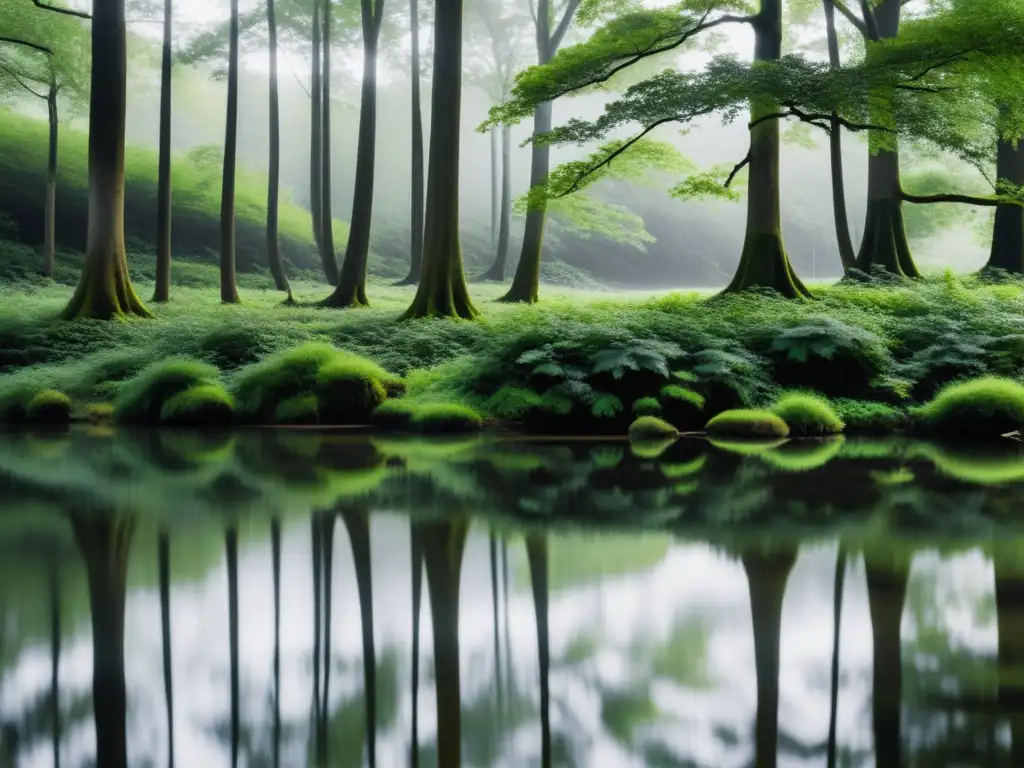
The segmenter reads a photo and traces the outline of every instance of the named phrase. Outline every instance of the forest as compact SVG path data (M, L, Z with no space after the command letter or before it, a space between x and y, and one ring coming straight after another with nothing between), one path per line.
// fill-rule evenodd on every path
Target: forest
M229 1L223 8L177 0L9 1L0 12L0 250L0 421L15 424L82 421L154 425L363 425L385 430L439 433L495 429L564 434L627 434L639 441L695 432L731 437L799 437L898 431L987 439L1014 436L1024 423L1024 179L1023 10L1014 0L689 0L657 7L633 0L438 0L433 4L319 0Z

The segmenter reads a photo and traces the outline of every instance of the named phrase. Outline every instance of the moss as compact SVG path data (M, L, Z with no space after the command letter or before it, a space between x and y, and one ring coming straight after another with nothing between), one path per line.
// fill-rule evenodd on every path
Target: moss
M884 403L847 399L836 399L830 402L837 415L845 424L845 432L864 434L883 434L895 432L905 429L909 424L909 417L904 409Z
M306 424L315 424L319 423L318 401L316 396L307 394L294 396L279 403L275 409L273 420L277 424L293 425Z
M743 456L760 456L770 450L775 449L787 443L787 438L752 438L748 439L725 440L710 439L709 443L715 448L730 453Z
M72 405L70 398L66 395L55 390L43 390L30 399L25 408L25 419L31 423L52 424L70 424Z
M233 400L224 388L218 384L200 384L189 388L171 397L163 404L160 414L160 422L167 425L182 426L224 426L231 423L233 408Z
M791 436L819 436L835 434L844 431L844 423L826 399L810 393L794 392L783 395L771 408L771 412L783 420L789 428Z
M631 439L630 444L630 451L636 458L648 460L657 459L669 449L675 443L677 438L673 437L648 438L638 439Z
M823 467L839 455L845 440L842 436L806 441L789 441L783 445L765 450L758 455L761 459L775 468L784 472L807 472Z
M318 376L316 393L321 422L332 424L369 424L376 408L386 400L387 394L382 382L363 366L355 365L349 360L329 363L322 368Z
M1021 427L1024 423L1024 386L1012 380L993 377L992 376L947 386L929 403L918 411L917 416L920 426L924 431L943 434L953 439L998 437Z
M383 402L375 409L372 415L372 423L380 429L401 431L409 430L412 417L416 409L407 402L401 399L391 399Z
M410 420L410 426L414 431L432 434L449 434L471 432L479 430L483 425L483 420L477 412L466 406L454 403L431 403L415 407Z
M636 441L657 440L677 437L679 432L676 428L667 422L654 416L642 416L633 421L629 428L629 438Z
M115 411L113 405L109 403L94 403L86 406L86 420L91 423L96 424L108 423L114 420L115 416Z
M661 388L660 395L664 418L676 425L683 431L699 429L705 423L704 410L706 403L704 396L689 388L674 384L670 384Z
M732 437L771 438L783 438L789 436L789 428L784 420L770 411L758 410L738 410L726 411L712 418L704 428L710 435Z
M122 385L113 401L116 417L119 421L154 424L159 422L164 404L176 395L194 387L216 383L220 372L213 366L188 358L171 358L147 366L139 374Z
M990 450L979 452L975 447L969 452L955 450L950 447L923 443L916 447L917 453L932 462L938 471L947 476L960 481L977 485L995 486L1019 483L1024 480L1024 454L1017 445L1008 442L1006 448L1001 450Z
M662 406L656 398L652 397L645 397L637 400L632 404L631 410L634 416L661 416L662 412Z

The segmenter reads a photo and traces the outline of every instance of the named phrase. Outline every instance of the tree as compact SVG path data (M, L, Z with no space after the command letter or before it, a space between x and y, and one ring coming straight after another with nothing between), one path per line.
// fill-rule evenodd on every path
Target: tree
M280 117L276 5L275 0L267 0L267 15L269 67L269 155L267 213L267 251L268 265L277 289L287 293L288 301L292 301L291 289L282 263L279 242L280 154Z
M855 265L856 257L852 242L846 205L845 185L842 156L842 127L837 115L830 118L829 144L834 223L837 243L844 271ZM822 0L826 21L827 42L830 67L837 70L840 66L839 44L835 21L835 0Z
M415 299L405 314L406 318L445 316L472 319L478 314L470 299L464 273L459 238L459 135L461 104L463 0L437 0L434 28L433 79L429 160L422 273Z
M411 48L410 67L411 89L411 178L410 191L411 195L410 224L411 228L410 247L410 272L398 285L411 285L419 282L422 266L423 228L424 222L424 175L422 114L421 97L421 73L419 39L419 15L418 0L409 0L410 16L410 44Z
M337 288L325 301L325 305L335 307L352 307L367 306L366 281L372 215L376 141L377 85L377 52L385 0L360 0L361 24L363 39L363 64L359 126L353 204L348 241Z
M332 96L331 75L331 60L333 8L333 0L322 0L323 4L321 13L322 25L322 61L320 83L322 90L319 100L321 125L319 130L321 168L320 173L321 190L320 195L321 258L328 273L328 281L335 286L340 279L336 260L333 227L332 180L332 157L331 100Z
M237 148L239 42L239 23L238 0L230 0L229 52L228 57L227 110L222 177L220 224L221 230L220 259L220 275L221 299L223 303L238 303L237 283L235 257L235 194Z
M167 302L170 294L172 202L171 160L172 48L172 0L164 0L164 12L161 69L160 117L158 186L157 257L154 302Z

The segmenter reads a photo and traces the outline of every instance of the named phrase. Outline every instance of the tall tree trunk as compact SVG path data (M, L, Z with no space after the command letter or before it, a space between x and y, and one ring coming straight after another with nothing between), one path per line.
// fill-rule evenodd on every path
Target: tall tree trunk
M486 280L503 281L505 276L510 242L511 214L512 203L511 186L511 128L504 124L501 128L501 192L499 218L499 230L496 256L494 264L482 278Z
M410 762L411 768L419 768L418 717L420 645L420 621L422 586L422 578L424 567L422 541L414 527L410 531L411 537L412 603L412 662L411 666L412 712Z
M498 231L498 225L500 213L500 140L499 129L493 125L489 131L490 149L489 159L490 169L490 231L491 245L496 246Z
M171 273L172 247L171 243L172 211L171 149L172 61L172 0L164 0L164 13L161 70L161 83L159 125L159 152L156 250L157 254L154 302L165 302L169 300Z
M235 255L235 200L238 110L239 42L238 0L230 0L229 51L227 94L227 110L224 151L220 219L220 277L221 297L222 303L238 303Z
M89 129L89 166L88 229L84 265L77 289L62 314L65 319L84 318L111 319L122 315L151 316L132 287L127 265L124 238L124 162L126 87L126 32L124 0L94 0L91 27L91 46L92 54Z
M424 146L421 99L418 0L410 0L411 68L411 203L410 272L398 285L410 285L418 283L421 275L424 226Z
M124 621L129 553L136 525L135 519L91 512L71 515L71 522L77 544L85 562L88 581L93 645L93 677L92 686L97 749L96 765L106 768L128 768L126 738L127 701L124 656ZM95 11L101 3L94 3L93 25L97 23Z
M225 541L228 587L230 682L230 722L231 766L236 768L238 764L240 737L240 702L239 669L238 558L238 529L232 525L225 530Z
M839 253L844 272L855 265L856 257L852 242L846 205L845 186L842 153L842 127L837 116L834 112L830 120L830 158L835 231ZM827 44L829 55L830 69L840 69L840 53L835 21L835 9L834 0L822 0L826 21Z
M322 88L321 105L322 130L321 135L321 246L323 251L322 258L325 264L329 263L333 278L331 284L336 285L339 280L333 229L332 178L332 150L331 105L332 88L331 83L331 37L333 17L332 6L333 0L323 0L322 20L323 26L322 67L321 84Z
M52 72L47 96L48 124L49 129L48 142L48 162L45 194L44 217L43 274L52 278L55 266L56 192L59 141L58 98L58 89Z
M416 295L404 317L411 318L442 316L472 319L478 314L470 299L463 269L459 231L459 139L461 103L463 0L437 0L435 11L434 57L429 162L422 274Z
M353 553L361 620L363 656L365 713L367 726L367 743L368 765L372 768L376 767L376 716L377 712L376 663L374 636L372 578L369 521L365 510L342 512L342 518L348 532Z
M908 277L921 276L911 256L903 218L899 155L899 149L878 147L877 142L886 138L869 137L868 184L868 195L865 225L856 262L856 268L869 274L874 267L880 267L897 275ZM883 0L871 10L865 10L865 19L869 21L869 37L883 40L897 38L899 31L902 0Z
M353 205L347 245L337 290L323 303L333 307L356 307L367 306L366 281L370 239L374 188L377 100L377 47L384 0L361 0L363 43L363 68Z
M174 767L174 729L173 706L172 655L170 616L170 551L169 534L163 527L158 534L158 568L161 614L162 653L163 659L163 676L168 737L168 764L170 768Z
M326 260L322 241L323 227L323 209L322 194L323 190L322 169L323 132L322 109L323 90L321 80L322 57L321 46L322 31L321 4L322 0L313 0L311 79L310 178L310 208L314 239L327 281L332 285L337 284L337 268L332 251Z
M549 600L548 561L547 539L542 536L528 536L526 542L537 629L538 653L540 678L541 752L541 768L550 768L552 756L551 748L549 675L550 671L550 651L548 614Z
M752 288L770 288L789 298L807 297L809 293L791 266L784 244L781 227L779 173L780 137L778 120L771 119L759 123L750 129L748 200L745 240L736 274L724 292L743 291ZM782 0L763 0L753 25L755 36L755 62L774 61L780 59L782 38ZM751 122L774 112L778 107L770 100L756 98L751 101Z
M269 41L269 159L266 231L268 265L277 289L287 293L288 301L292 300L290 285L286 276L280 252L279 235L280 150L280 113L277 44L276 0L267 0L267 17Z
M1004 204L996 208L990 256L985 269L1001 269L1013 274L1024 274L1024 210L1018 205ZM1024 147L1017 141L1000 139L998 143L997 156L997 178L1011 183L1017 186L1024 186Z
M274 643L273 666L274 701L272 736L272 755L274 768L280 768L281 719L280 659L281 661L280 634L281 600L281 527L280 518L274 517L271 522L272 566L274 610Z

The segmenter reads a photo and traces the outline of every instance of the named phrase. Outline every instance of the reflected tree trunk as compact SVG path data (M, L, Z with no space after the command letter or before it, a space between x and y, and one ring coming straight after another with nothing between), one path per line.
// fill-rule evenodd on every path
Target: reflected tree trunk
M423 557L422 543L413 526L410 533L411 547L412 592L412 662L411 668L412 686L412 728L410 758L410 765L414 768L419 768L418 717L420 646L420 620L422 591Z
M163 672L168 740L168 765L173 768L174 764L174 736L171 633L170 616L170 549L169 534L166 528L161 528L158 537L158 562L161 620Z
M998 703L1000 711L1009 718L1011 734L1011 765L1024 765L1024 670L1024 568L1015 552L1013 544L1001 544L997 542L993 548L993 561L995 576L995 595L998 637Z
M360 608L362 634L365 703L366 709L368 765L372 768L376 766L377 695L376 684L376 660L374 638L370 536L368 515L365 510L342 512L342 519L350 538L353 554Z
M313 609L314 631L313 666L313 721L315 752L315 758L317 765L321 764L323 757L320 751L319 729L321 720L320 683L320 668L322 648L321 617L322 593L322 562L321 529L318 517L315 513L311 518L311 555L313 586Z
M280 662L281 658L280 635L281 598L281 523L279 518L275 517L271 521L272 571L273 583L274 617L273 683L274 687L272 740L272 755L274 768L279 768L280 762L281 721L280 704L281 700L280 677Z
M901 736L902 674L900 628L910 573L911 557L885 558L869 550L865 554L866 577L873 643L873 675L872 720L875 743L876 768L898 768L903 764Z
M797 558L796 550L769 553L746 553L741 558L748 582L754 639L757 686L757 711L755 727L755 765L759 768L773 768L777 765L780 642L782 608L787 581Z
M550 653L548 611L549 600L548 559L547 539L542 536L528 536L526 542L537 629L539 669L540 675L542 757L541 762L542 768L551 768L550 696L549 682L550 664Z
M48 568L50 605L51 633L51 717L53 761L54 768L60 768L61 719L60 713L59 666L61 651L61 631L60 570L59 560L55 554L51 554Z
M492 531L489 537L489 552L492 602L493 610L493 639L495 679L496 693L499 706L503 705L504 699L502 685L502 668L500 648L500 603L498 573L498 539Z
M840 659L840 641L841 619L847 555L844 545L840 543L838 547L834 578L833 601L833 645L831 671L830 725L828 738L827 759L828 768L835 768L837 756L837 712L839 693Z
M240 725L239 657L238 610L238 529L232 525L225 530L225 544L228 582L230 681L231 722L230 727L231 753L231 766L235 768L238 764Z
M93 657L93 678L92 685L97 751L97 765L107 768L127 768L126 728L127 702L124 661L124 621L129 555L136 524L135 518L91 513L72 513L71 522L77 544L86 564L92 625Z
M513 671L512 650L509 609L510 597L509 585L510 583L508 555L508 542L504 537L501 541L501 560L505 645L505 673L506 695L510 700L515 685Z

